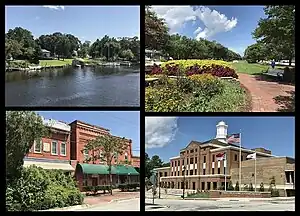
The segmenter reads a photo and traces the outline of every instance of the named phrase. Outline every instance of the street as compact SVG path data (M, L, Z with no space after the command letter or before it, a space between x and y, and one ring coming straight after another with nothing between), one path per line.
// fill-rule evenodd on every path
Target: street
M134 198L136 199L132 199L117 201L105 204L103 203L91 206L91 207L78 210L72 210L75 211L140 211L140 199L138 198Z
M282 201L278 200L279 201L253 201L247 200L239 201L233 198L232 200L181 200L159 199L155 199L155 205L151 205L153 200L147 198L145 202L146 203L145 208L146 211L295 211L295 199Z

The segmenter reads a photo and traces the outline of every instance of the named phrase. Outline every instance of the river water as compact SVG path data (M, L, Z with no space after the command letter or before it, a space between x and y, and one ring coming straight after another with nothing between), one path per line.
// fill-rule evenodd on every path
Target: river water
M139 67L121 67L93 67L77 68L51 69L40 72L31 72L30 74L23 72L10 72L6 73L5 93L5 100L6 106L133 106L137 107L140 106L140 71Z

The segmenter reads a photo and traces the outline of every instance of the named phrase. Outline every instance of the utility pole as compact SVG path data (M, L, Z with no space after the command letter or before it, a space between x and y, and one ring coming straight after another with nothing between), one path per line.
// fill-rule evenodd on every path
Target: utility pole
M185 166L183 169L184 173L183 186L183 198L184 200L185 192L185 173L186 175L185 170L186 172Z

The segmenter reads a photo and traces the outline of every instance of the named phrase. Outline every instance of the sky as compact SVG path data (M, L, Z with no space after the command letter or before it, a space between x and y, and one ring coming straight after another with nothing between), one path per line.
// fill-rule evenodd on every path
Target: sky
M228 126L228 134L238 133L241 131L242 146L249 149L261 147L272 151L272 155L281 156L295 157L295 117L147 117L145 121L145 135L146 151L150 157L157 155L165 162L169 162L169 158L172 157L178 156L180 149L185 148L192 140L202 142L215 138L216 134L216 126L220 121L224 121Z
M122 112L116 111L81 111L37 111L37 113L47 119L52 119L62 121L68 123L78 120L94 125L109 129L111 134L116 136L123 137L127 138L132 140L132 148L133 152L132 152L134 156L140 156L140 115L139 111L126 111Z
M112 37L129 37L140 36L140 6L5 6L6 21L5 32L16 27L26 28L31 31L34 37L38 37L44 34L51 34L55 32L70 33L77 37L82 41L88 40L93 42L98 38L102 37L106 34Z
M156 12L159 17L164 18L169 28L171 34L176 33L195 39L204 38L211 41L215 40L224 46L242 55L243 56L245 49L250 45L255 43L255 40L253 39L251 34L257 26L259 19L265 17L263 6L152 6L152 9Z

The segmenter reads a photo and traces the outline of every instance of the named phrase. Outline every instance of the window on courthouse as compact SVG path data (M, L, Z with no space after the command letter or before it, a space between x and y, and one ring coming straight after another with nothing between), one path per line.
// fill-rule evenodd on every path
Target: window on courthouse
M235 154L235 161L237 161L237 154Z
M193 170L190 170L190 175L193 175Z
M214 174L214 168L212 168L212 174Z
M220 168L218 168L218 174L220 174Z
M190 164L193 164L193 159L195 158L190 158Z
M204 156L203 164L204 163L206 163L206 156Z
M197 164L197 157L195 157L195 164Z

